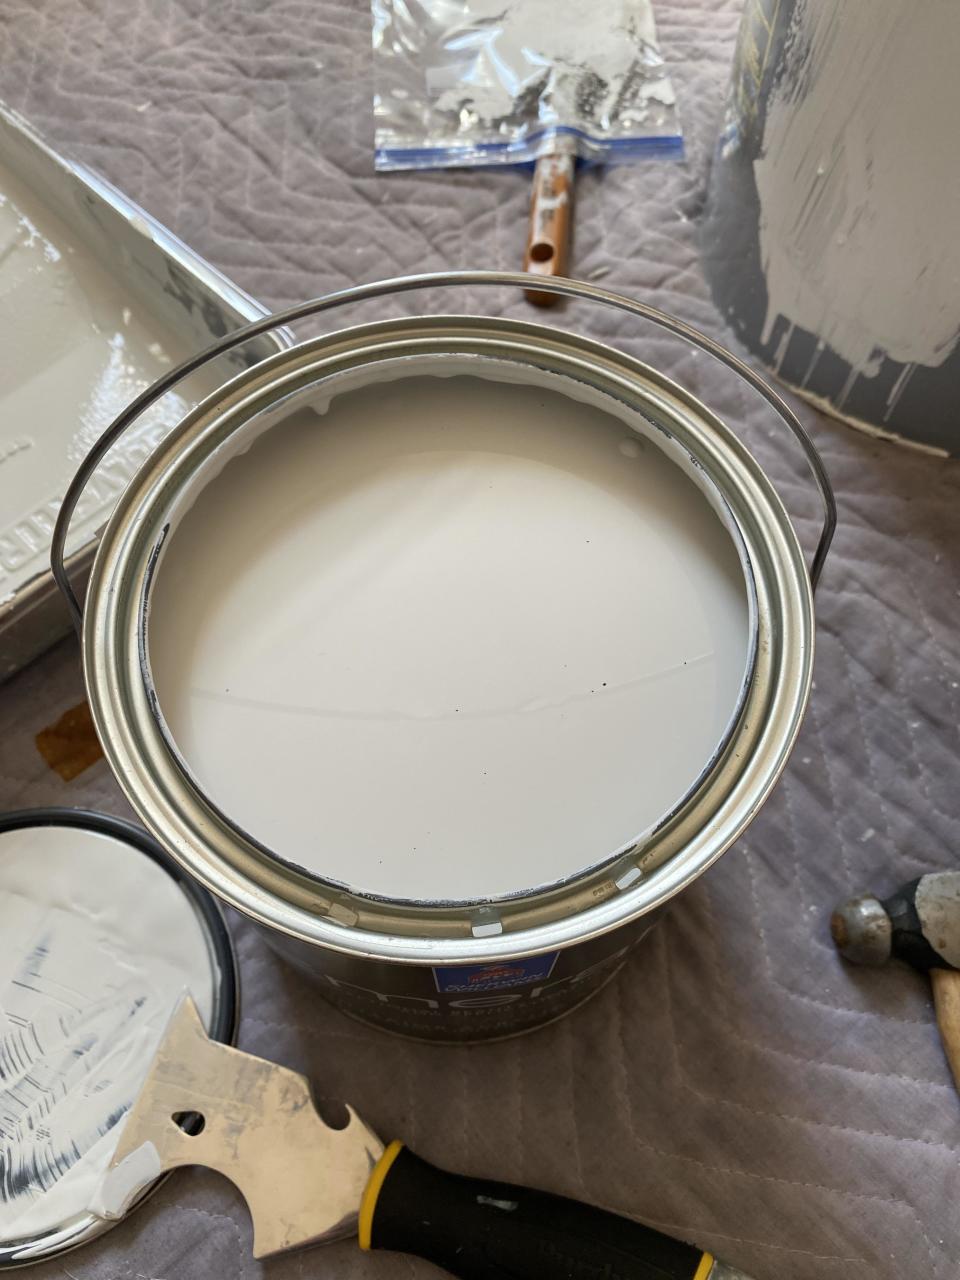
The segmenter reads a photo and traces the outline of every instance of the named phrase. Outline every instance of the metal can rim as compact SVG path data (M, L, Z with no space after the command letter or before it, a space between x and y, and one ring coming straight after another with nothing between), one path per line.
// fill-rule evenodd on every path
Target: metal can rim
M186 418L132 480L104 534L90 584L84 630L84 662L92 711L115 773L142 819L175 857L215 893L268 927L346 953L410 963L452 963L533 954L601 934L665 902L711 864L746 827L780 774L799 728L812 677L813 637L812 591L794 530L768 478L746 449L714 414L665 375L609 346L568 333L522 322L476 317L435 316L427 319L386 321L347 329L301 344L239 375ZM698 465L720 475L719 490L735 504L761 584L758 614L757 670L736 750L717 766L727 779L752 763L756 784L721 821L713 814L712 846L704 847L704 823L694 835L689 811L675 816L670 827L673 853L634 886L618 891L611 880L577 884L576 910L550 911L543 901L527 912L515 902L500 935L476 937L468 914L444 916L444 903L426 906L385 927L367 902L360 905L314 879L308 884L243 841L243 833L217 831L218 815L195 803L192 821L183 821L183 784L155 730L155 710L144 682L139 604L165 525L158 516L176 496L176 466L196 466L216 435L215 426L237 406L273 394L296 377L316 381L351 362L386 358L435 344L461 352L472 343L506 358L541 361L624 395L667 420Z

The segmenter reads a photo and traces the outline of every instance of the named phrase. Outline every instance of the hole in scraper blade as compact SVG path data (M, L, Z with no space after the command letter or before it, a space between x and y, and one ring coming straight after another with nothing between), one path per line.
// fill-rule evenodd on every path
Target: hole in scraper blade
M176 1125L188 1136L195 1136L201 1133L205 1126L205 1117L200 1113L190 1111L174 1113L171 1118Z
M554 254L554 248L552 244L543 241L539 241L530 246L530 257L533 261L542 263L550 261Z
M323 1122L330 1128L336 1130L341 1130L347 1127L350 1122L350 1114L346 1105L341 1100L314 1096L314 1105Z

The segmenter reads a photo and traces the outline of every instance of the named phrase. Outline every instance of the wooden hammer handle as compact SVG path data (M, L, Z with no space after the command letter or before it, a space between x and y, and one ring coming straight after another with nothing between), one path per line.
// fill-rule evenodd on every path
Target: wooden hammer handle
M524 271L540 276L566 276L567 268L574 184L575 156L567 152L554 152L540 157L536 163L533 184L527 242L524 260ZM559 301L561 295L525 290L527 301L539 306L553 306Z
M960 1091L960 971L936 967L930 970L937 1019L946 1056L958 1091Z

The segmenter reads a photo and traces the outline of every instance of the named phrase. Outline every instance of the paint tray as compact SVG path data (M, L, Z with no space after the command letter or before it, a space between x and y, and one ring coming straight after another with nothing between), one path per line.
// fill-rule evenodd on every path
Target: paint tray
M70 621L49 572L49 541L61 497L81 457L120 410L166 370L231 330L267 314L265 309L92 170L56 154L19 116L0 105L0 324L5 348L0 367L0 681L8 677L67 632ZM82 579L92 563L97 537L124 485L165 432L230 370L221 367L218 377L192 375L105 458L87 496L68 549L72 572ZM238 362L246 366L288 345L283 333L256 338L239 349Z

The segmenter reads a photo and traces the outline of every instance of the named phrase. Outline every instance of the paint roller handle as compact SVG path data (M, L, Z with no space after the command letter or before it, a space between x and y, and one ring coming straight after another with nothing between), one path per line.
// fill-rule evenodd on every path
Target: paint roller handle
M360 1213L360 1247L401 1252L430 1261L461 1280L542 1280L546 1277L562 1277L566 1280L595 1280L599 1277L633 1280L743 1280L749 1279L717 1262L707 1253L635 1222L570 1199L508 1184L464 1177L439 1170L396 1142L386 1149L371 1177Z
M59 510L51 542L51 573L65 600L78 634L82 631L83 609L70 581L66 563L66 544L72 517L89 480L107 453L141 414L188 375L219 356L260 335L346 305L421 289L459 287L529 287L529 274L517 272L465 271L420 274L350 287L298 305L256 321L229 334L166 373L132 401L95 442L68 487ZM812 585L815 589L836 528L837 506L830 481L816 447L799 420L780 395L748 365L711 338L682 321L641 302L586 283L559 277L543 276L537 290L606 306L648 321L680 337L719 360L753 388L769 403L803 450L823 505L823 525L809 571Z

